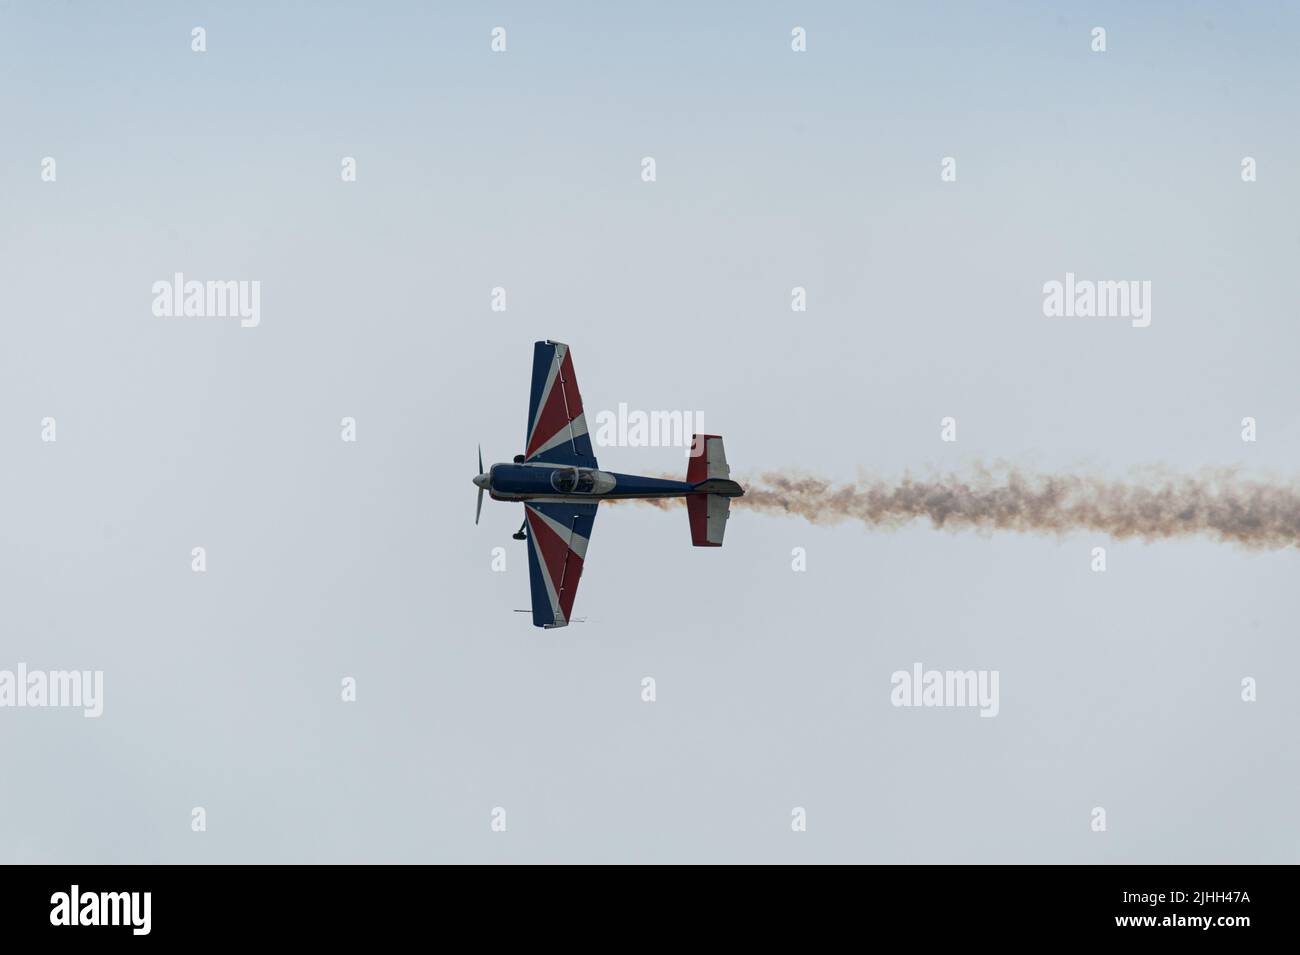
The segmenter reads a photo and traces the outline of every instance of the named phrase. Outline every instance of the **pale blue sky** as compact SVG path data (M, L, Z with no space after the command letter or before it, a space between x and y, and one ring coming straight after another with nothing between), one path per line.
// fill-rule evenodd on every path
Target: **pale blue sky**
M543 634L529 626L518 507L489 503L473 527L475 445L506 461L522 443L533 340L568 341L588 408L697 409L725 440L734 475L794 466L836 479L987 461L1124 474L1150 464L1181 471L1236 465L1255 476L1300 474L1297 58L1300 12L1291 4L815 4L666 4L625 9L606 4L5 4L0 7L0 281L8 294L0 361L0 490L11 505L0 551L0 665L105 670L105 715L1 710L0 852L6 861L780 861L1297 862L1296 553L1249 553L1204 541L1143 543L828 527L737 512L721 551L690 548L685 513L624 506L598 515L577 610L589 623ZM150 314L151 284L174 274L262 281L262 325L166 321ZM889 676L913 664L1000 670L1000 716L890 708ZM1065 274L1153 282L1153 324L1043 318L1041 286ZM608 468L654 474L684 468L672 449L602 449ZM338 702L342 676L358 678L357 704ZM1094 805L1108 808L1110 832L1088 831ZM809 832L790 833L791 807L808 808ZM508 53L488 52L494 25L508 28ZM1241 677L1259 679L1259 702L1239 701ZM1090 53L1089 29L1107 27L1108 52ZM960 422L956 445L938 440L944 415ZM194 545L208 547L209 572L190 573ZM941 157L957 157L958 182L939 182ZM338 440L343 415L358 419L357 444ZM1110 551L1106 575L1088 570L1096 544ZM790 52L792 26L808 28L808 53ZM44 416L58 418L58 444L38 440ZM808 288L809 312L790 313L794 285ZM488 831L495 805L509 810L507 834ZM209 832L189 831L194 805L208 808ZM208 28L208 53L189 51L194 25ZM357 157L358 182L340 182L341 157ZM1258 418L1259 442L1239 440L1244 415ZM644 675L659 681L655 705L638 699ZM508 288L509 312L488 310L496 285ZM1258 159L1258 182L1240 181L1241 157ZM57 183L39 180L43 156L57 158ZM807 549L808 572L791 572L791 548ZM658 160L658 182L639 179L645 155ZM508 548L508 571L490 571L495 546Z

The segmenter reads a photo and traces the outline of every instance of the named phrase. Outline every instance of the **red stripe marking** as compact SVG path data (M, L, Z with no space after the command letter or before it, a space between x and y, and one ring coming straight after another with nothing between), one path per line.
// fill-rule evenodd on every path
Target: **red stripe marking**
M583 569L583 559L570 550L567 563L564 582L564 588L560 595L561 607L566 621L570 619L578 585Z
M707 443L709 439L719 438L718 435L698 435L693 435L692 454L688 462L688 470L686 479L688 483L698 483L707 479L708 473Z
M698 495L687 498L688 515L692 537L692 543L696 546L709 546L707 535L707 495Z
M557 376L550 391L545 397L541 412L525 454L530 457L559 431L568 426L570 420L566 413L563 388Z
M582 404L571 355L571 351L567 350L561 367L561 371L565 384L565 394L567 398L570 421L582 413Z
M530 526L547 572L552 582L554 590L561 599L561 609L563 609L561 586L565 571L565 562L570 553L567 542L558 536L538 514L530 510L528 514Z

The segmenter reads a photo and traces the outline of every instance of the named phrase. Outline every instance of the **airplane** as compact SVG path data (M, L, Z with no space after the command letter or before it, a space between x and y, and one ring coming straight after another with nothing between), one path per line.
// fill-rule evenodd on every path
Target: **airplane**
M524 503L526 519L512 538L528 542L532 624L547 629L568 626L600 500L651 499L685 497L694 547L721 547L731 499L745 494L740 485L731 479L721 436L694 434L685 482L611 472L599 469L588 431L570 349L563 343L548 340L535 342L525 450L509 463L499 463L484 471L481 446L478 459L476 525L479 521L484 491L494 500Z

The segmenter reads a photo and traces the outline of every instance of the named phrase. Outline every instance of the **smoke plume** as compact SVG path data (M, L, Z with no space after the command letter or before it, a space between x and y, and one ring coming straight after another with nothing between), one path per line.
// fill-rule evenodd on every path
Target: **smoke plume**
M1240 479L1233 471L1210 472L1197 477L1154 475L1130 482L1078 475L1029 474L1001 465L993 469L975 467L968 477L950 473L925 478L861 479L851 484L837 484L820 478L770 472L741 483L747 492L732 505L762 513L795 515L818 525L858 520L870 529L892 529L926 519L935 529L1032 532L1062 535L1076 531L1096 532L1115 538L1152 540L1200 536L1253 549L1285 548L1300 545L1300 485Z

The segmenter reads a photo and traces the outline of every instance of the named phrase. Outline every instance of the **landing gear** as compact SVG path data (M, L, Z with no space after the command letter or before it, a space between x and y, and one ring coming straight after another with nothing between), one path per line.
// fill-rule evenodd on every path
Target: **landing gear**
M526 534L527 518L525 518L524 522L516 533L512 535L512 539L517 540L527 540Z

